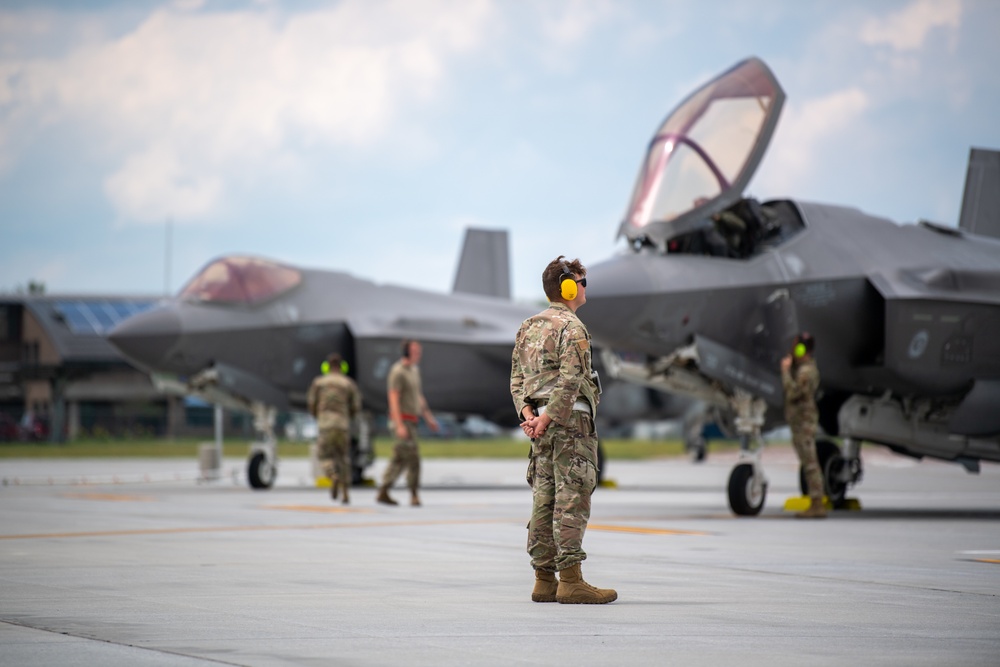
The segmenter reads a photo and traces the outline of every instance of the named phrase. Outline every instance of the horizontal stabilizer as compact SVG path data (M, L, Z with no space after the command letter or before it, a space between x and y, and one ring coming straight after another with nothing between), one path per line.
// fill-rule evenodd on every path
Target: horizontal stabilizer
M1000 151L971 148L959 224L959 228L969 233L1000 238Z
M508 245L508 234L506 230L490 230L467 228L452 292L496 297L510 299L510 279Z

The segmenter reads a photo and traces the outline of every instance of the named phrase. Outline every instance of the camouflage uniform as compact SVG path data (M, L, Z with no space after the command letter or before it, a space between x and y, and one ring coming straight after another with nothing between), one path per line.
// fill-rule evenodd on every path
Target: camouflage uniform
M387 387L389 391L395 390L399 392L400 410L407 433L407 437L396 442L393 452L393 456L384 475L382 489L389 489L402 473L406 472L407 486L414 495L419 488L421 463L416 430L417 420L421 412L422 387L419 369L416 365L405 365L401 359L393 365L388 376Z
M803 467L810 497L814 499L822 499L824 492L823 479L816 453L815 438L818 428L818 410L815 399L820 380L817 365L811 357L797 362L793 362L790 369L782 369L782 377L785 399L785 416L792 433L792 443Z
M339 479L343 484L349 484L352 478L349 455L350 432L351 420L360 413L362 400L359 389L351 378L338 372L332 372L316 378L311 385L307 397L307 404L309 412L316 417L319 432L318 439L318 455L319 463L325 475L335 482Z
M516 412L521 415L524 407L544 408L553 421L543 436L533 441L526 479L533 489L532 515L528 525L527 549L534 569L549 572L560 571L578 564L586 558L582 543L590 514L592 493L597 483L597 436L594 423L599 396L598 386L592 376L590 336L585 326L568 306L557 302L541 313L524 321L517 335L512 357L511 392ZM581 402L589 408L589 413L579 409Z

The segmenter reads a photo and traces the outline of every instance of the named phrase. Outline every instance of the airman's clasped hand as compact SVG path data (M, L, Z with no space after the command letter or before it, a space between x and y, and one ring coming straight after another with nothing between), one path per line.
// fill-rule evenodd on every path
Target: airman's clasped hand
M543 436L552 420L545 414L540 415L532 415L528 417L521 423L521 427L525 434L531 439L536 439Z

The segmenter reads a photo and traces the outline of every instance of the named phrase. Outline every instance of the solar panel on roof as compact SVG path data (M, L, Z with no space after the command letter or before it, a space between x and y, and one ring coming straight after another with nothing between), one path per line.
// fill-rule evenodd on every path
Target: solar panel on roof
M102 335L124 320L133 315L147 310L156 304L156 300L129 300L114 301L104 299L95 301L73 300L56 301L53 308L74 334L93 335Z

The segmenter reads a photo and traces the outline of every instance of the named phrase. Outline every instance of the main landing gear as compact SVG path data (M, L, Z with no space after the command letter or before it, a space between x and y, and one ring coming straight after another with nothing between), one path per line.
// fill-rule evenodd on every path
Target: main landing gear
M824 483L824 492L834 508L841 509L848 506L846 495L848 486L858 483L862 476L862 466L859 454L860 442L851 438L844 438L843 448L829 440L816 440L817 457ZM799 484L803 495L809 495L804 469L800 466L799 475Z

